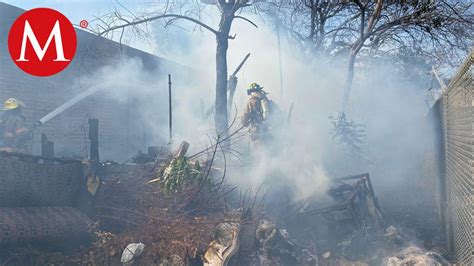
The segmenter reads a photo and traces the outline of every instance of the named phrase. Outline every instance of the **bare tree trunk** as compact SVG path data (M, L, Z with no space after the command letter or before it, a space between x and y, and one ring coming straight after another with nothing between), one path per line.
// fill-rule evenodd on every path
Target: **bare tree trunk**
M372 14L369 19L366 28L365 25L365 19L366 15L367 3L363 4L361 0L356 0L355 3L359 6L361 14L360 23L360 34L359 38L352 46L350 51L350 55L348 65L348 69L346 82L344 87L344 91L342 104L341 109L344 113L347 113L350 98L350 94L352 87L354 76L355 60L358 53L362 48L365 42L373 30L377 19L380 15L383 5L383 0L377 0L376 5Z
M217 44L216 55L216 84L215 115L215 125L217 134L225 134L228 128L227 91L227 80L228 76L227 63L228 38L233 18L233 14L229 14L225 12L223 12L221 17L221 21L219 27L219 32L216 37Z
M346 113L349 104L350 96L354 75L355 61L357 55L357 51L351 51L348 64L348 68L345 85L344 86L343 98L341 108L342 112Z
M227 40L217 37L216 64L216 83L215 114L215 124L217 133L220 134L224 133L226 131L228 122L227 119L227 90L226 92L227 84Z

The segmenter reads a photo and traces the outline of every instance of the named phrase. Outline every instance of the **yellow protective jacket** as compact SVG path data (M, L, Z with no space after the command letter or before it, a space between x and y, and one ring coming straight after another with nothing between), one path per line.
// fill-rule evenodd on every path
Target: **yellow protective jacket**
M251 131L257 132L257 128L260 128L264 121L262 105L261 98L257 96L252 96L248 101L244 109L244 112L242 118L242 126L246 127L250 127Z
M0 137L1 142L0 145L12 151L16 151L21 150L26 143L24 142L28 137L28 128L26 124L25 118L19 113L10 113L10 111L6 111L3 115L1 122L1 127L3 132L0 132L1 136Z

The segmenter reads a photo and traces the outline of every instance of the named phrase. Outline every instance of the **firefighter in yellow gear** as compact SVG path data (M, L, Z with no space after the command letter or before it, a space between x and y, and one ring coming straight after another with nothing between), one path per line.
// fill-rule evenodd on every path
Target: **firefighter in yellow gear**
M271 140L272 136L271 132L275 121L272 121L272 116L278 109L274 102L267 98L267 93L263 89L263 87L256 83L252 83L247 91L247 93L250 97L244 109L244 112L242 118L242 126L249 128L250 137L256 148L258 148Z
M27 152L27 140L30 139L29 129L28 129L25 118L22 114L22 110L24 106L23 102L15 98L9 98L4 102L3 111L2 117L0 121L0 151L15 152Z

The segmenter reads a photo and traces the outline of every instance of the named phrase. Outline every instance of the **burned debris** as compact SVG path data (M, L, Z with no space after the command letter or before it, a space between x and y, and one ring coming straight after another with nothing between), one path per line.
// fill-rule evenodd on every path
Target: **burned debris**
M2 208L0 213L1 229L0 244L30 243L35 244L37 240L46 241L66 240L74 243L72 236L78 232L93 238L93 245L87 248L79 248L76 241L76 250L73 255L55 255L43 250L37 254L30 250L39 262L49 256L56 261L70 261L80 264L91 264L99 265L120 263L122 257L128 263L133 260L149 265L167 259L179 257L183 262L190 260L200 260L199 256L210 241L213 229L222 219L219 192L209 193L210 187L199 188L204 180L193 178L206 169L199 170L193 167L199 163L187 165L184 157L185 149L180 149L170 161L165 160L144 164L123 165L115 164L104 164L95 172L100 177L100 181L87 176L90 164L85 164L77 169L76 183L50 182L45 188L52 190L60 188L61 183L76 191L76 200L70 202L70 207L53 207L61 204L61 194L43 194L50 196L52 200L37 202L41 194L31 194L27 197L33 204L48 205L52 207L20 207ZM27 173L32 167L38 169L36 173L44 173L51 179L63 179L68 172L60 169L68 167L68 162L58 162L54 165L59 171L48 170L50 163L30 155L23 160L17 159L23 155L3 154L2 163L10 163L16 167L7 169L8 165L3 168L14 175L22 168ZM132 259L126 252L122 254L122 250L135 240L147 245L142 256ZM32 173L23 175L16 180L23 185L34 184L36 179L41 177ZM5 194L9 191L2 191L2 197L15 197L15 201L2 201L6 205L19 204L22 194ZM25 262L18 257L8 257L2 262L21 264ZM171 166L171 170L161 182L152 182L158 175L164 177L166 166ZM178 180L171 185L164 181ZM41 249L41 245L34 245L34 250ZM81 166L80 161L71 166ZM30 254L27 249L23 255ZM6 186L12 189L16 186ZM19 228L26 229L19 232ZM2 253L1 258L7 255Z
M329 200L322 201L309 198L291 205L287 212L292 215L283 219L266 215L264 205L246 204L233 198L235 188L219 185L221 171L212 168L213 156L201 160L185 157L190 143L182 142L175 152L158 153L154 161L140 164L102 163L92 176L88 162L53 161L32 156L3 154L3 163L12 163L25 171L33 167L40 173L44 170L52 178L62 178L66 171L61 168L83 166L76 169L82 176L76 177L83 182L70 183L79 200L73 201L66 207L57 206L56 197L41 204L46 206L28 207L18 206L0 209L0 243L11 251L0 256L8 256L1 262L6 265L25 263L24 256L31 256L38 262L72 263L79 265L187 265L192 264L221 265L328 265L346 260L384 263L389 266L398 261L409 260L405 255L388 256L408 246L408 242L395 226L387 226L368 173L358 175L332 179L332 184L326 192ZM38 243L67 240L74 248L66 253L58 253L42 249ZM23 175L23 184L31 184L36 177ZM28 243L32 245L27 249L14 248L17 243ZM49 183L48 189L55 189L60 183ZM58 171L45 170L52 164ZM2 193L2 197L13 197L13 194ZM34 201L37 193L28 198ZM371 254L371 260L364 259ZM91 242L85 245L84 239Z
M57 20L46 42L25 22L20 61L2 57L12 51L9 30L26 11L0 2L0 93L4 107L0 115L0 266L21 265L150 265L168 266L195 265L217 266L318 265L382 265L387 266L473 264L470 213L472 203L472 67L474 50L448 84L443 81L457 63L454 59L472 48L472 5L460 0L438 1L292 1L207 0L201 1L154 1L149 5L115 3L112 11L96 16L90 25L84 19L75 30L78 56L67 60L68 69L54 77L33 77L16 69L36 53L40 64L51 60L53 46L58 56L64 47ZM426 71L431 69L440 84L440 93L423 102ZM235 19L251 26L242 32ZM208 59L210 41L218 46L211 46L214 62ZM229 72L229 64L239 63L234 72ZM203 30L211 35L195 36ZM161 57L180 59L179 63Z
M345 223L352 224L352 227L358 230L366 232L374 231L376 232L382 230L384 225L381 209L373 189L369 174L364 174L333 179L333 185L327 192L330 197L334 200L335 204L331 206L323 208L308 210L306 207L300 210L300 215L319 215L331 220L338 224Z
M252 214L254 210L228 206L225 196L229 188L225 186L217 186L210 175L212 162L207 161L191 160L185 156L189 144L184 141L175 152L150 163L125 165L109 163L102 164L91 174L92 163L75 161L64 161L17 154L2 154L3 168L16 178L1 181L6 182L14 181L33 192L43 189L59 190L63 193L15 193L9 190L19 186L6 185L1 193L3 206L0 213L1 229L0 241L3 246L21 253L10 252L2 253L2 263L22 264L26 255L31 256L37 261L73 262L79 264L93 264L98 265L124 263L135 263L148 265L166 261L174 263L178 261L184 264L199 262L210 265L225 265L239 261L264 261L268 264L275 260L297 261L296 248L285 230L276 228L274 224L267 220L257 221L258 213ZM40 243L66 241L76 248L72 254L66 255L43 250ZM132 257L127 250L131 246L143 253L139 256L134 252ZM92 239L92 245L80 248L79 243L84 244L84 239ZM14 248L18 244L33 244L29 249ZM74 182L64 183L64 175L69 175ZM72 199L64 201L66 195Z

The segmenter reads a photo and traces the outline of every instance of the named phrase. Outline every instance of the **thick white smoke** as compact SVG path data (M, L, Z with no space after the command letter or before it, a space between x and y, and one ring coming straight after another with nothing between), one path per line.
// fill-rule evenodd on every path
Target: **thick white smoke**
M408 168L412 168L415 162L412 157L422 148L415 140L421 132L418 120L426 111L423 94L415 84L401 76L390 63L364 62L364 66L356 69L349 118L366 125L367 140L364 151L366 158L358 161L356 166L331 137L332 126L328 117L338 111L346 72L345 61L332 63L326 58L316 58L311 65L302 60L305 56L299 53L289 42L282 40L282 58L283 88L280 88L279 58L277 35L256 17L258 29L242 21L236 21L232 28L232 34L236 34L236 40L230 40L228 55L229 72L233 71L247 53L252 55L237 76L239 80L234 100L239 117L247 99L246 90L250 83L257 82L282 109L285 117L289 114L290 106L294 106L290 120L290 127L285 120L285 137L279 144L282 148L279 154L253 160L254 167L241 172L228 174L231 182L257 186L262 183L270 183L274 176L280 177L297 190L298 198L324 193L328 185L329 176L356 174L363 171L371 172L376 186L391 185L406 182ZM174 107L175 147L182 139L190 142L194 151L205 148L209 136L214 135L212 116L203 122L202 112L214 102L215 73L215 37L208 32L197 30L185 22L177 27L170 27L164 31L158 24L153 35L158 54L192 68L195 78L190 81L174 80ZM108 96L124 102L132 98L140 103L139 112L158 142L163 142L163 136L167 136L167 103L166 76L159 76L144 68L141 62L133 58L126 58L121 65L111 66L91 78L83 78L88 82L114 82L118 85L112 90L107 92ZM248 139L244 139L237 147L244 153L248 151ZM160 49L171 45L175 48L170 50ZM162 84L163 90L157 90L157 84Z

